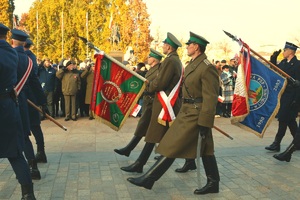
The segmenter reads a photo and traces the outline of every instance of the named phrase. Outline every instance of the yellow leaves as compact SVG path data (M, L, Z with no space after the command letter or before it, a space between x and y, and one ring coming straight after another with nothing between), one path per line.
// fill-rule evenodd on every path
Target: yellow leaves
M108 53L113 50L120 50L124 52L127 46L132 46L136 57L138 58L137 62L145 61L149 52L149 45L152 40L149 28L150 24L149 15L147 12L145 3L141 0L132 0L124 2L124 0L103 0L99 1L85 0L45 0L34 2L27 16L24 16L21 21L27 31L28 30L31 37L35 44L32 50L40 56L44 57L46 55L52 59L56 59L60 60L63 57L73 57L81 60L85 59L87 55L93 56L94 50L86 48L86 45L76 37L81 36L86 38L96 46ZM108 28L111 12L113 15L113 22L117 25L119 30L120 40L118 44L112 43L111 36L112 31ZM0 10L3 10L4 3L0 3ZM0 16L4 13L1 11ZM8 0L0 0L4 2Z

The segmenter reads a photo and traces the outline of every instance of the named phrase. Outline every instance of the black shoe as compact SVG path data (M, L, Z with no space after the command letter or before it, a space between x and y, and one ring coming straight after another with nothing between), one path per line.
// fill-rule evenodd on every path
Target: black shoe
M130 152L127 148L124 148L120 149L114 149L114 151L120 155L125 155L126 157L130 157L129 156L131 152L131 149Z
M38 169L36 160L32 159L34 160L29 160L28 162L30 170L31 178L34 180L40 180L41 178L41 177L40 173Z
M159 160L164 156L161 155L159 156L155 156L154 158L155 160Z
M21 184L22 198L21 200L36 200L33 189L33 184L31 183L32 184L22 185Z
M78 121L77 120L76 116L75 118L70 118L74 121Z
M227 113L223 113L222 116L225 118L229 118L228 114Z
M37 169L31 169L30 172L32 180L40 180L41 178L40 171Z
M39 163L47 163L47 158L45 152L41 151L38 151L35 157L36 162Z
M126 167L121 167L121 170L128 172L133 172L142 173L143 171L143 164L142 164L138 161L136 161L136 162Z
M90 120L96 119L93 117L89 117L89 121Z
M278 142L274 141L270 146L265 147L265 149L270 151L279 152L280 150L280 144Z
M291 154L285 155L282 153L280 154L274 154L273 157L278 160L281 161L283 161L290 162L291 158Z
M184 173L190 170L195 170L197 168L195 162L195 160L193 159L186 159L184 166L182 168L178 168L174 171L180 173Z
M68 121L70 120L70 118L66 118L63 120Z
M296 149L295 145L292 142L283 153L282 151L282 153L273 155L274 158L280 161L283 161L290 162L292 155L292 154Z
M211 193L219 193L219 183L217 182L208 182L204 187L200 189L196 189L194 192L194 194L199 195Z

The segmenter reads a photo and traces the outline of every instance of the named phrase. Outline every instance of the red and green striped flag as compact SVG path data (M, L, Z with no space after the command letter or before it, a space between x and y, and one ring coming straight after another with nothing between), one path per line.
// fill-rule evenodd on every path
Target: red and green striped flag
M116 131L120 130L125 121L130 114L131 110L133 109L142 93L145 88L145 83L146 79L134 72L126 68L123 64L111 57L105 54L95 54L96 61L95 66L93 88L91 102L91 110L94 114L96 118Z

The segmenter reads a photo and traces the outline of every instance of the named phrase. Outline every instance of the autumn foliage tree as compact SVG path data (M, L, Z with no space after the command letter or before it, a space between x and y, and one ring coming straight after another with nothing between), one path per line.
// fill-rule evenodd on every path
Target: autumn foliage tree
M0 15L1 23L5 25L10 28L13 28L13 12L15 8L14 1L12 0L0 0Z
M131 46L134 50L138 61L145 61L149 52L149 47L152 40L149 28L150 24L149 15L147 12L146 4L141 0L103 0L99 1L93 0L36 0L33 4L28 13L22 16L20 26L24 30L29 34L35 45L32 50L38 55L38 58L48 57L52 59L58 59L70 57L82 60L93 55L93 50L88 48L84 42L80 40L77 36L81 36L86 38L96 46L107 53L113 50L118 50L125 53L126 47ZM118 26L120 38L118 44L111 41L111 30L108 26L113 16L113 23Z

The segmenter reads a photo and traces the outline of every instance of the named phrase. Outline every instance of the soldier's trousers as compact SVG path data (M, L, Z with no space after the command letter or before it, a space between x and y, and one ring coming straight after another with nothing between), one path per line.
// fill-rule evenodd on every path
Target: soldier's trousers
M31 127L31 131L35 138L36 142L37 145L43 147L44 145L44 140L43 133L41 129L41 126L39 125L32 125Z
M22 185L32 184L31 174L30 176L30 170L28 165L22 153L21 155L20 155L17 156L19 157L12 158L8 158L9 161L15 173L19 183Z
M35 157L33 147L31 142L29 138L29 136L25 136L25 140L24 151L25 156L28 161L31 160L35 159Z

